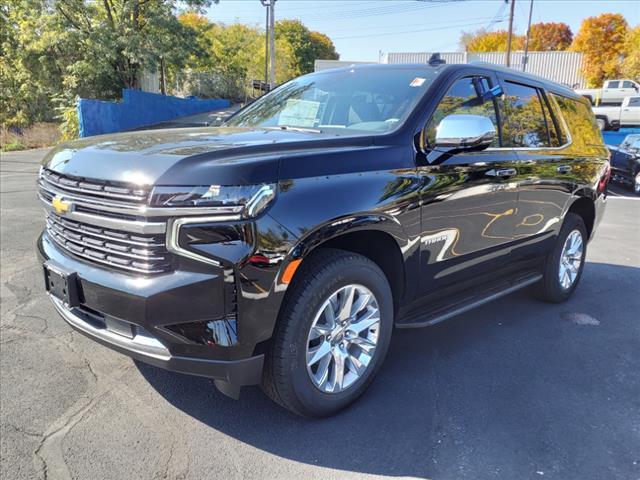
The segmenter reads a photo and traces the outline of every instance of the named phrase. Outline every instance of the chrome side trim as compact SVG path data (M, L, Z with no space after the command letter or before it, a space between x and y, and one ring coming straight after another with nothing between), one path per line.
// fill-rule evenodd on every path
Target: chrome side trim
M275 196L275 188L271 185L267 184L262 186L250 200L246 206L247 217L252 217L256 216L262 208L272 200Z
M70 211L65 214L65 218L84 223L101 227L141 234L162 234L166 232L166 222L152 222L129 220L75 211ZM37 194L46 211L56 213L49 201L40 194Z
M221 263L215 260L205 256L197 254L183 248L179 244L179 230L183 225L203 223L210 223L230 221L237 221L241 219L241 215L229 215L225 216L220 216L200 217L169 219L169 225L167 232L166 247L168 251L187 258L219 267L221 267Z
M170 354L167 348L155 338L138 334L131 339L104 329L95 328L73 313L73 311L67 308L61 300L49 295L50 298L55 308L65 321L75 328L92 337L98 338L112 345L141 355L166 361L170 359Z

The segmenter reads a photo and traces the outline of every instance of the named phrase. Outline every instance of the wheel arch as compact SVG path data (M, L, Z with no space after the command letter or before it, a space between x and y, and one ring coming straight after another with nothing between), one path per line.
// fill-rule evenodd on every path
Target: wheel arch
M566 213L574 213L578 215L583 219L587 233L589 238L591 238L593 232L595 221L596 212L594 200L588 195L582 195L575 199L568 208Z
M384 273L391 288L396 312L402 300L407 294L407 271L405 257L405 252L410 248L410 243L401 226L394 217L378 214L371 214L338 219L305 235L294 249L293 257L301 260L287 291L291 290L298 274L311 256L319 254L323 248L329 248L347 251L362 255L374 262Z

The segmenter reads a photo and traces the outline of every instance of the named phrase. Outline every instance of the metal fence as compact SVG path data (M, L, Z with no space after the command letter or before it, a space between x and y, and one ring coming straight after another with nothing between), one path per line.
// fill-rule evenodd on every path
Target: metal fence
M572 87L576 86L582 88L586 83L582 73L583 53L559 51L557 52L529 52L526 72ZM466 52L444 52L439 55L448 63L469 63L473 61L482 61L506 66L506 57L505 52L488 52L484 53ZM381 56L381 63L427 63L433 52L389 52ZM514 51L511 56L511 67L517 70L522 70L524 54L522 51Z

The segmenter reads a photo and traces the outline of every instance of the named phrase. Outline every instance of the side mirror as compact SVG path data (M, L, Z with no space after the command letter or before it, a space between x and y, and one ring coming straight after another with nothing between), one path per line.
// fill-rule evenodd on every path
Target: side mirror
M493 141L496 135L496 130L492 122L489 118L479 115L453 114L446 117L441 121L436 129L435 148L439 149L454 150L458 151L463 150L481 150L488 147Z

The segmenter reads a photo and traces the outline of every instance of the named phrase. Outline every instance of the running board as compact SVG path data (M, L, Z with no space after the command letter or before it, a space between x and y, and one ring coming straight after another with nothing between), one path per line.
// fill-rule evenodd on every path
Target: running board
M431 311L427 310L411 312L395 324L397 328L419 328L431 326L473 309L521 289L537 282L542 278L542 274L532 274L509 283L503 282L501 287L488 288L482 292L478 292L465 298L464 296L453 305L437 307Z

